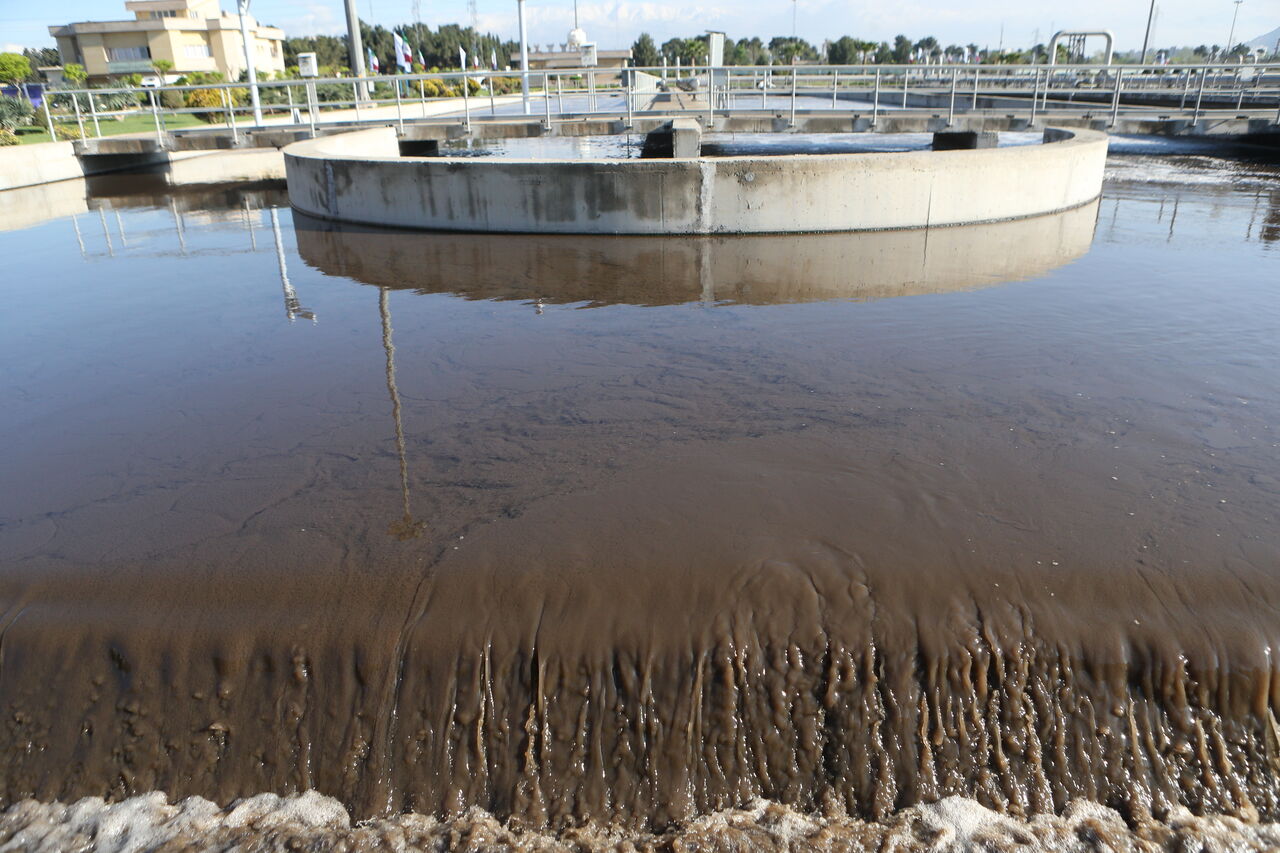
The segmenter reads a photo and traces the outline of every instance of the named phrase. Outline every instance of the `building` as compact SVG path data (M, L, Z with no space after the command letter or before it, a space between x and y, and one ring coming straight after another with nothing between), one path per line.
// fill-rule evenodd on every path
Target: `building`
M219 72L228 80L238 80L245 68L245 57L238 15L223 12L218 0L128 0L124 7L135 16L132 20L82 22L48 27L55 39L63 64L76 63L83 65L91 82L103 82L129 74L143 74L145 83L161 83L151 63L160 60L172 63L172 70L166 72L164 82L172 82L184 74L199 72ZM260 72L280 72L284 71L283 30L262 25L246 16L256 67Z
M583 67L585 53L594 54L594 66L601 70L594 75L597 83L614 82L620 77L619 70L627 67L632 57L632 50L596 50L594 43L588 42L584 30L577 26L569 32L567 42L558 45L548 44L545 50L538 50L536 45L531 45L529 52L529 68L531 72L550 71ZM511 68L519 68L520 56L519 51L511 53Z

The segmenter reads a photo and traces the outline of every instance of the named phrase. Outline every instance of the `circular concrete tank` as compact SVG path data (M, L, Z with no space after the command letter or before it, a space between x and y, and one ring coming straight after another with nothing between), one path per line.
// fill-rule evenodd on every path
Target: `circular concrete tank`
M319 218L368 224L451 231L604 234L717 234L833 232L930 227L1009 220L1064 210L1086 204L1100 195L1108 137L1095 131L1046 129L1045 144L975 150L631 160L484 159L400 156L396 131L388 127L323 137L291 144L285 150L290 199L294 208Z

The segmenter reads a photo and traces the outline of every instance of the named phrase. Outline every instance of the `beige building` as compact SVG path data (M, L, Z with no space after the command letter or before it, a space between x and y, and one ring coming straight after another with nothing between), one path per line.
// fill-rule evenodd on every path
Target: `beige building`
M585 31L576 26L570 31L567 41L558 45L550 44L540 51L535 44L529 52L529 71L550 71L584 67L584 46L595 56L594 66L600 69L593 75L598 83L614 82L618 79L620 70L628 66L632 57L632 50L597 50L593 43L588 42ZM520 68L520 53L516 51L511 54L511 67Z
M84 22L49 27L50 34L55 38L63 64L76 63L83 65L92 83L130 74L143 74L145 83L159 83L152 63L163 59L173 64L165 83L192 72L220 72L228 80L238 80L246 65L238 15L223 12L218 0L128 0L124 7L135 16L132 20ZM246 16L256 68L262 73L284 71L283 30L261 25Z

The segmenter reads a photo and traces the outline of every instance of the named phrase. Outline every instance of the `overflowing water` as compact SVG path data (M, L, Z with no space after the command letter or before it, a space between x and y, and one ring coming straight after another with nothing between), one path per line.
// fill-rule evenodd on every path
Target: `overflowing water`
M291 215L277 185L147 195L115 183L28 191L0 239L10 272L0 282L0 741L1 839L62 850L80 837L175 844L190 834L287 848L290 839L393 849L395 843L690 847L1040 843L1065 849L1173 849L1186 842L1273 846L1280 803L1277 645L1280 598L1280 392L1280 186L1273 165L1184 157L1115 157L1103 200L1063 214L1003 224L899 233L680 239L433 235L334 226Z

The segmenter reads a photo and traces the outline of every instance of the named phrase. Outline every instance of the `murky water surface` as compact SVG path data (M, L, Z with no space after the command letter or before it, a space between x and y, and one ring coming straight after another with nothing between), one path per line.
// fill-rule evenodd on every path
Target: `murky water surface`
M587 821L651 832L765 797L801 812L872 818L955 794L1012 815L1061 811L1070 802L1099 801L1134 821L1191 811L1280 817L1280 674L1272 651L1280 640L1280 180L1273 166L1210 159L1116 157L1102 202L1055 216L999 225L866 235L681 239L436 235L337 227L292 215L281 187L222 188L152 196L70 186L1 198L0 276L0 793L5 803L163 791L227 804L242 796L318 789L361 818L415 812L447 818L479 805L515 828L552 831Z

